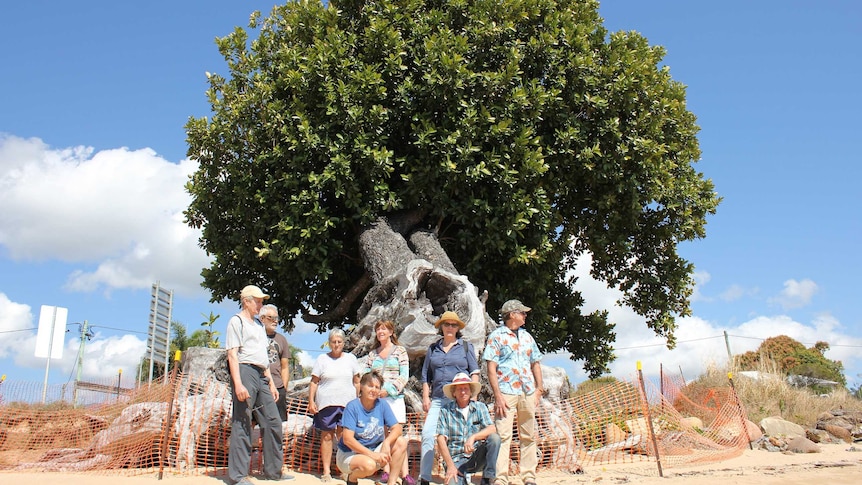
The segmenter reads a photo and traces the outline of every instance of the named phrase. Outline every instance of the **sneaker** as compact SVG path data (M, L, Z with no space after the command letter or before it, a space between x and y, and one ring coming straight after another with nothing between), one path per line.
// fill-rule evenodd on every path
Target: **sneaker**
M325 474L320 477L321 482L326 483L331 482L332 478L330 474Z
M408 475L402 478L402 485L416 485L416 481L412 476Z
M254 485L248 478L244 478L234 483L234 485Z

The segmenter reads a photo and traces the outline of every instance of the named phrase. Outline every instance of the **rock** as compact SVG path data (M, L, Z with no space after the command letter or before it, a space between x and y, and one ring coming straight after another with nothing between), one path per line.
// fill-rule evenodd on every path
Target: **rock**
M688 427L692 428L696 430L704 430L704 425L701 419L696 417L686 417L681 419L681 424Z
M785 420L780 417L768 417L761 420L759 425L764 434L771 437L790 437L792 436L805 437L805 431L803 427L797 424Z
M802 436L793 436L786 439L787 450L796 453L818 453L822 451L819 446L810 440Z
M842 440L848 443L853 443L853 438L849 430L842 427L829 424L825 424L822 430L838 439Z
M626 440L626 434L619 426L614 423L609 423L605 426L604 433L604 445L610 445L616 443L622 442Z

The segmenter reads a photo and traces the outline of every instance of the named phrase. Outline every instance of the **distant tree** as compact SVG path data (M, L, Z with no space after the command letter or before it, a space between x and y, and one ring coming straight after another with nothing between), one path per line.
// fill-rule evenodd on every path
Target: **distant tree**
M192 339L194 339L194 345L189 345L189 347L198 346L198 347L215 348L219 348L221 345L218 338L220 332L213 330L215 323L220 316L215 314L211 311L209 315L201 314L207 319L200 324L204 329L196 331L192 335ZM196 337L197 332L201 332L201 335Z
M720 203L712 183L693 168L700 157L695 116L686 108L685 85L673 80L662 62L665 51L635 32L607 33L595 1L551 0L454 1L418 0L332 0L328 3L295 0L275 7L265 20L255 13L248 27L259 34L255 40L241 27L216 42L230 69L228 75L208 74L212 115L187 122L188 155L200 164L186 187L193 197L185 217L190 226L203 229L200 244L214 260L202 273L204 285L218 302L250 282L266 287L288 316L300 313L320 331L357 322L370 305L364 298L385 295L386 271L406 253L425 259L432 253L488 292L488 308L497 309L507 298L518 297L533 307L531 331L545 351L565 350L598 377L613 357L614 326L605 308L585 313L572 269L583 255L592 255L592 276L624 292L622 302L644 317L647 325L674 346L675 317L689 315L693 266L677 253L677 244L705 236L706 218ZM429 301L426 314L439 314L448 300Z
M806 348L803 344L785 335L765 339L757 350L744 353L735 357L736 366L743 370L756 370L762 362L768 360L777 364L780 371L788 375L798 375L837 382L842 386L846 386L846 379L842 362L828 359L824 355L829 348L828 343L820 341L810 348Z

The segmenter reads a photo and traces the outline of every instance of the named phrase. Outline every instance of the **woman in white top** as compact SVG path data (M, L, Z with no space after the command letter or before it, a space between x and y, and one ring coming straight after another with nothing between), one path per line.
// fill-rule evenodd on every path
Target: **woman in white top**
M320 481L327 482L331 481L331 472L330 467L332 459L333 439L337 433L340 437L340 423L344 406L359 395L359 366L354 354L343 352L345 336L343 330L337 328L330 330L328 340L330 352L319 356L314 364L309 389L308 412L314 415L314 427L321 432L321 456L323 472Z

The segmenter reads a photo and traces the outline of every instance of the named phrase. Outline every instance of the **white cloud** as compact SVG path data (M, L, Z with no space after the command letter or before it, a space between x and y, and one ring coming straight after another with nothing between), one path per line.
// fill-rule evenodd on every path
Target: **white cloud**
M705 296L700 292L701 287L706 285L710 280L711 276L708 272L702 271L695 271L692 276L695 283L691 297L691 302L698 301L709 301L712 299Z
M741 285L734 284L727 288L725 291L720 294L719 298L723 301L730 302L738 300L743 297L746 293L745 289Z
M95 152L87 147L52 149L36 138L26 139L0 134L0 206L5 207L0 216L0 244L6 247L11 258L17 260L41 261L53 259L82 265L68 276L67 288L76 291L110 290L117 288L148 288L155 280L186 295L201 295L200 270L209 264L206 253L196 245L200 232L184 225L182 212L191 200L183 186L196 167L196 163L186 160L177 164L166 161L149 148L131 151L125 148Z
M757 349L765 338L786 335L810 347L818 341L825 341L831 345L826 358L842 361L849 377L856 375L852 370L862 365L858 350L862 343L862 338L847 335L838 321L830 314L820 314L810 322L802 323L786 315L768 316L755 316L742 324L734 326L724 326L696 316L679 318L676 333L677 347L669 351L664 344L646 325L645 320L630 309L614 304L623 294L617 290L609 289L604 283L594 280L588 273L592 258L584 257L574 270L578 278L577 287L585 298L584 311L591 311L602 307L609 311L609 320L616 322L615 361L610 364L611 374L619 378L628 378L636 376L636 362L641 361L645 375L657 375L661 366L667 372L682 374L688 380L702 374L710 364L725 365L729 358L724 335L727 331L730 350L734 355ZM572 362L566 353L548 355L544 364L562 367L578 382L587 379L580 362Z
M28 348L32 354L35 350L36 324L30 310L30 306L10 301L4 293L0 293L0 359L6 358L20 351L25 347L29 339L32 339L32 345Z
M810 303L814 295L818 290L817 284L813 281L809 279L798 281L792 279L784 282L784 288L778 296L770 299L770 301L778 304L784 309L791 309L803 307Z

